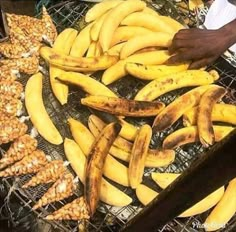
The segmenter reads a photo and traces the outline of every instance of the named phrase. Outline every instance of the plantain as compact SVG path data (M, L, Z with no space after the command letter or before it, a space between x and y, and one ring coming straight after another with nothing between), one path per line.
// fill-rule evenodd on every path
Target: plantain
M40 51L40 55L48 62L52 65L67 71L80 71L85 72L102 70L106 69L118 61L118 57L117 56L105 55L98 57L76 57L60 54L62 53L56 52L53 48L45 47L41 47Z
M157 115L164 107L165 105L161 102L151 102L139 101L129 100L122 98L118 98L102 96L89 96L85 98L80 99L82 104L87 106L101 111L106 112L120 116L142 117L146 117L153 116Z
M126 42L122 42L124 43L120 43L116 45L115 45L108 50L107 53L107 54L112 55L114 55L119 56L120 54L120 52L122 48Z
M128 172L129 176L130 184L133 189L137 188L137 187L142 181L142 177L144 172L145 162L148 153L148 149L150 142L152 134L152 130L150 126L146 124L140 128L140 129L136 137L133 145L131 154L130 159Z
M72 135L74 139L78 144L85 155L88 156L88 155L93 144L95 140L95 139L92 133L88 130L86 126L85 126L80 122L74 119L70 118L68 121ZM108 178L115 182L124 186L129 186L128 173L128 168L124 165L122 164L114 158L109 154L108 154L105 161L103 174Z
M81 88L86 92L92 95L100 95L101 93L105 96L113 97L117 97L115 93L98 81L90 77L80 73L70 72L65 72L63 75L58 78L60 80L67 83L75 85Z
M63 140L59 132L51 120L46 110L43 102L42 93L43 77L41 73L38 73L32 76L31 76L26 85L25 92L25 103L27 111L30 117L30 119L34 126L38 131L41 136L49 142L56 145L60 144L64 141Z
M165 76L180 72L181 71L187 70L188 66L188 64L172 65L145 65L137 63L126 63L125 68L127 72L131 75L140 79L147 80L153 80L160 77L165 77Z
M82 183L85 184L86 174L86 157L77 143L72 140L66 138L64 142L64 146L65 154L70 164ZM100 200L110 205L114 206L118 206L120 207L128 205L132 202L132 199L127 195L114 186L112 185L103 178L102 177L101 183L100 196Z
M160 131L164 130L172 125L189 109L198 104L203 93L210 88L211 88L212 85L205 85L193 89L193 90L189 91L181 96L180 96L175 100L163 109L156 117L153 123L153 130L156 131Z
M212 83L217 80L218 76L216 76L212 74L205 71L199 70L186 70L188 71L184 71L166 76L165 78L159 77L161 78L157 78L146 85L139 91L135 97L135 100L140 100L151 101L164 94L173 90L179 89L185 87L208 85Z
M180 177L180 174L172 173L158 173L152 172L151 175L153 181L157 184L163 189L164 189L170 185L179 175Z
M226 92L225 88L218 86L213 86L203 94L199 103L197 120L197 124L200 142L204 145L202 146L208 147L209 145L213 145L215 141L215 139L212 122L211 117L213 107L217 101L221 99L226 93Z
M87 57L96 57L96 47L97 45L95 41L91 42L91 43L87 51L86 56Z
M234 125L236 125L236 107L235 105L227 104L215 104L213 107L212 113L211 116L211 120L214 122L223 122L228 123ZM192 108L184 113L183 118L183 122L185 126L197 125L197 118L198 108L197 106L193 108Z
M154 198L158 196L158 193L145 185L141 184L137 186L136 191L136 195L139 201L145 206L151 202Z
M105 162L106 157L113 143L120 131L121 127L119 124L115 123L111 123L107 125L96 139L89 153L86 168L85 189L84 191L85 199L88 205L89 211L91 216L95 213L100 196L100 192L102 177L103 170Z
M199 142L199 135L197 126L192 126L183 128L177 130L166 137L162 145L163 149L173 149L177 147L185 145L191 143ZM225 126L218 126L214 125L213 128L215 139L216 142L218 142L224 138L227 135L234 129L233 127Z
M120 132L120 136L124 138L125 139L132 141L134 141L135 138L137 134L137 132L139 128L130 123L129 123L126 121L120 118L118 118L118 120L119 122L122 127Z

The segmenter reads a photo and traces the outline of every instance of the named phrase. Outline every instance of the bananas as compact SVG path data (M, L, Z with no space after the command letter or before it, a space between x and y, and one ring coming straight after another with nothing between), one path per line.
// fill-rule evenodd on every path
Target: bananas
M228 124L236 125L236 107L235 105L227 104L215 104L213 107L213 108L211 116L211 120L214 122L221 122L230 123ZM183 116L183 122L185 126L196 125L197 123L197 119L198 107L195 107L185 112Z
M111 146L119 133L120 129L121 129L120 125L115 123L112 123L107 125L93 144L93 145L88 156L88 159L86 167L85 193L85 199L88 205L89 210L91 216L95 213L99 199L100 193L100 189L102 178L103 169L106 157L108 153Z
M99 41L101 45L103 52L105 52L110 48L111 44L112 37L115 31L118 27L122 20L127 16L133 12L138 11L140 11L144 9L146 5L147 4L141 1L124 1L112 9L106 17L101 28L99 36Z
M164 78L160 77L161 78L157 78L149 83L143 88L141 89L135 97L135 100L140 100L151 101L164 94L173 90L178 89L185 87L196 86L207 85L213 83L219 77L205 71L199 70L186 70L188 71L184 71L170 75L169 75Z
M118 61L118 57L116 56L105 55L98 57L90 57L92 58L84 57L75 57L64 55L55 51L54 49L47 47L42 47L40 50L40 54L46 61L55 66L64 70L69 71L81 71L85 72L103 70L109 67Z
M124 59L141 49L149 47L169 47L171 43L173 37L174 36L167 33L161 32L151 32L144 35L142 35L136 36L127 41L123 47L122 48L120 54L120 59Z
M211 117L213 107L215 103L219 100L226 94L226 90L222 87L218 86L213 86L203 94L199 103L198 111L197 124L199 135L200 142L204 145L202 146L208 147L209 145L213 145L215 141L215 139L212 122Z
M101 96L89 96L85 98L80 99L82 104L101 111L106 112L113 114L122 116L143 117L155 116L156 115L164 108L164 104L161 102L153 102L137 101L111 97Z
M86 92L92 95L100 95L101 93L105 96L112 97L117 97L115 93L98 81L90 77L80 73L70 72L64 72L63 75L58 78L60 80L67 83L75 85L81 88Z
M66 138L64 142L64 144L65 154L70 163L70 164L83 184L85 184L86 174L85 175L86 167L86 158L79 146L72 140ZM112 185L103 178L102 178L101 182L100 191L100 200L110 205L116 206L120 206L120 207L128 205L132 202L132 199L127 195L114 186Z
M182 71L187 70L188 66L187 64L173 65L146 65L135 63L126 63L125 68L127 72L131 75L140 79L147 80L152 80L157 78L166 76L172 74Z
M72 135L74 139L78 144L85 155L88 156L88 155L95 140L94 136L91 133L86 126L85 126L80 122L74 119L70 118L68 121ZM108 154L106 158L104 166L104 170L103 172L105 176L115 182L124 186L129 186L128 173L128 168L122 164L114 158L109 154Z
M163 149L173 149L177 147L185 145L191 143L198 142L199 140L199 135L198 128L195 126L189 126L191 127L182 128L178 130L177 130L165 138L164 142L163 143ZM218 126L214 125L213 128L215 140L215 142L217 142L221 140L227 135L234 129L233 127L225 126Z
M204 224L206 232L207 231L213 231L217 230L226 225L228 221L232 218L236 211L236 178L231 181L230 181L228 186L223 196L207 218Z
M60 145L63 141L63 140L60 134L57 129L54 125L49 116L44 106L42 95L42 87L43 77L41 73L38 73L32 76L31 76L26 85L25 90L25 103L27 111L30 117L30 119L34 126L38 131L41 136L49 142L53 144Z
M137 188L137 187L142 181L142 177L144 172L145 162L147 155L147 153L152 134L152 131L150 126L146 124L147 125L142 126L139 131L135 139L132 150L129 165L129 169L128 169L130 184L133 189Z
M136 195L139 201L145 206L149 203L157 196L158 196L158 193L155 191L146 186L146 185L141 184L137 186L136 191Z
M118 118L119 122L122 127L120 132L120 136L128 140L133 141L134 141L135 138L137 134L137 132L139 128L129 123L122 119Z
M63 105L67 103L68 91L68 86L62 83L55 78L59 76L60 76L63 71L61 69L54 67L51 65L49 69L50 75L50 81L53 93L60 103ZM78 32L72 28L68 28L61 32L57 37L53 46L54 49L62 54L68 55L70 51L72 45L76 37Z

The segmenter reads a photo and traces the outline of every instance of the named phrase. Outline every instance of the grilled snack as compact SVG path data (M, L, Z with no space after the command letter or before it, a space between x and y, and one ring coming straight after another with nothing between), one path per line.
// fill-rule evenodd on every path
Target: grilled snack
M85 198L89 208L90 215L92 216L96 210L97 205L100 197L100 192L101 184L103 169L106 157L109 151L112 144L118 135L121 128L119 124L113 123L111 123L106 126L99 136L95 141L88 156L88 159L86 169L85 192Z
M205 71L199 70L186 70L188 71L184 71L170 75L169 75L164 78L161 77L154 80L149 83L143 88L141 89L135 97L135 100L140 100L151 101L164 94L173 90L179 89L185 87L208 85L212 83L217 80L218 76L212 75L212 74Z
M21 160L17 162L8 168L0 172L0 177L14 176L18 176L27 174L36 173L44 167L47 163L48 162L45 155L43 151L39 150L35 150L35 151L30 154L31 155L26 156Z
M180 174L172 173L158 173L152 172L151 175L152 178L155 182L157 184L163 189L164 189L170 185L179 175L180 177Z
M16 162L29 155L34 151L36 150L37 144L37 140L33 138L27 134L24 135L18 138L13 142L8 150L3 156L3 157L0 161L0 169L2 169L9 165L10 165Z
M140 129L134 142L130 158L129 167L128 171L129 175L130 184L133 189L137 188L137 186L142 182L143 172L144 174L145 161L148 153L148 149L150 142L152 134L152 130L150 126L146 124L140 128Z
M76 221L84 219L88 219L90 218L89 215L87 205L85 201L84 197L79 197L81 198L78 198L73 201L72 202L65 205L61 208L59 210L55 211L50 215L49 215L44 219L49 220L74 220Z
M211 120L217 122L223 122L228 123L234 125L236 125L236 107L235 105L227 104L215 104L213 107L212 113L211 116ZM183 122L185 126L197 125L197 120L198 108L197 106L185 112L183 116Z
M3 80L1 81L0 82L0 94L1 96L10 97L19 98L21 95L23 91L23 87L22 84L16 81Z
M77 143L76 143L72 140L66 138L64 144L65 154L71 165L73 169L78 176L80 180L84 185L86 176L85 172L86 168L86 157ZM110 205L122 207L128 205L132 202L132 198L131 198L123 192L108 182L103 178L102 177L101 183L100 196L100 200Z
M118 118L119 123L122 127L120 132L120 136L128 140L133 141L134 141L135 138L137 134L137 132L139 128L130 123L129 123L126 121L120 118Z
M71 173L67 173L67 174L61 176L48 190L42 197L33 207L34 210L44 206L53 202L59 201L69 197L72 196L76 188L76 187L75 183L73 179L73 175Z
M102 111L121 116L142 117L156 116L164 107L164 104L161 102L153 102L137 101L111 97L101 96L89 96L85 98L80 99L82 104L98 110Z
M136 191L136 195L138 199L144 206L151 202L157 195L158 197L158 193L155 191L146 186L146 185L141 184L137 186Z
M66 169L64 165L62 160L53 160L47 164L34 176L26 183L21 187L24 188L25 188L37 186L37 185L42 184L51 183L57 181L66 171Z
M26 85L25 92L25 105L31 120L34 126L38 131L41 136L49 142L57 145L62 143L63 141L61 136L57 129L54 125L49 116L46 110L43 102L42 93L42 87L43 77L41 73L38 73L32 76L31 76Z
M211 118L212 112L213 107L217 101L221 99L226 93L226 91L223 87L217 86L213 86L203 94L199 103L198 111L197 124L200 142L206 147L210 146L208 145L213 145L215 141L215 139L212 122Z
M182 146L186 144L192 143L199 142L199 135L197 126L191 126L189 127L182 128L178 130L177 130L166 137L162 145L163 149L173 149L177 147ZM221 140L227 135L234 129L233 127L225 126L218 126L214 125L213 128L215 140L215 142L219 142Z
M18 118L14 117L15 118L5 118L4 120L0 120L0 145L6 143L13 141L21 136L25 134L28 128L27 125L20 121Z

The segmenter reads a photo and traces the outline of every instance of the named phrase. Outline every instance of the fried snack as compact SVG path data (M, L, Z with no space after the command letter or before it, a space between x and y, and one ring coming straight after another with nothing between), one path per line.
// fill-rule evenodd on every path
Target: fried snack
M48 190L42 197L33 207L34 210L44 206L53 202L59 201L69 197L73 195L74 191L76 188L76 186L73 180L73 176L71 173L67 173L67 174L60 177Z
M65 173L67 169L66 168L63 164L63 161L61 160L53 160L47 164L33 177L25 184L21 187L24 188L33 187L40 184L55 182L57 180Z
M137 186L136 191L136 195L138 199L144 206L151 202L157 195L158 197L158 193L145 185L141 184Z
M0 161L0 169L2 169L9 165L10 165L16 162L29 155L34 151L36 150L37 144L37 140L31 137L30 135L26 134L17 139L13 142L8 150L3 156L3 157Z
M79 197L81 198L78 198L73 201L72 202L65 205L63 207L49 215L44 219L48 220L74 220L76 221L84 219L90 219L89 214L86 202L85 201L84 197Z
M16 99L15 98L10 96L10 97L4 95L0 95L0 114L4 114L10 118L16 116L18 116L22 108L22 104L20 100Z
M1 66L0 67L0 82L5 81L10 81L12 82L16 80L17 79L17 75L19 75L19 71L12 68L7 67L9 66L3 65Z
M7 58L12 59L17 59L23 57L27 52L27 51L19 42L14 44L12 44L8 42L3 42L5 43L0 43L0 54Z
M29 155L25 157L21 160L14 164L8 168L0 172L0 177L14 176L18 176L28 174L36 173L44 167L48 162L45 155L43 151L39 150L35 150L34 152Z
M0 121L0 145L4 143L7 143L12 141L16 139L25 134L28 128L26 124L22 123L19 119L15 117L16 118L7 118L4 120Z
M0 82L0 95L3 95L9 97L19 98L21 95L23 91L23 85L21 83L16 81L3 80L1 81Z

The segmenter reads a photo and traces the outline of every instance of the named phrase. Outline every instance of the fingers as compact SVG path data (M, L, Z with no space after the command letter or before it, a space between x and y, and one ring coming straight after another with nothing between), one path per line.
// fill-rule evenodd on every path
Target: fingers
M191 63L188 69L198 69L206 66L212 63L216 58L214 57L207 57L209 58L204 58L200 60L197 60Z
M181 52L175 55L170 57L167 61L166 64L183 63L181 62L191 61L193 56L195 55L190 51L191 52L187 51L185 52Z
M193 47L193 44L191 40L186 40L176 39L174 36L174 38L171 45L168 50L169 50L170 55L171 54L173 54L177 51L182 48L189 48Z

